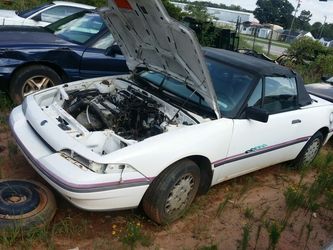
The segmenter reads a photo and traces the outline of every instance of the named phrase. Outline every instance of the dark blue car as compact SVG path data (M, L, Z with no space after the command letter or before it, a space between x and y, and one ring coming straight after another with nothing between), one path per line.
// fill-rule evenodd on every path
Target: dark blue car
M25 96L35 91L65 82L101 76L120 74L128 72L126 62L119 49L114 43L114 40L98 13L88 11L84 11L58 21L46 27L4 26L0 27L0 90L9 91L10 98L17 103L20 103Z

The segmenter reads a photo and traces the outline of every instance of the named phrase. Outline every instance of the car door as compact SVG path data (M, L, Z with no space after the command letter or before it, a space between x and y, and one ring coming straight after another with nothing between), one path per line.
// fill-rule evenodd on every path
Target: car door
M268 166L293 159L297 156L307 141L312 135L313 131L311 119L311 110L299 108L297 104L297 86L295 78L277 77L267 77L259 82L248 101L248 107L256 107L265 110L270 114L267 123L245 118L234 120L234 129L227 157L216 163L216 167L224 169L218 177L218 182L238 176Z
M98 39L85 49L81 62L80 71L81 78L88 78L127 73L128 70L124 56L119 53L108 53L108 49L114 44L114 40L111 34L108 32Z

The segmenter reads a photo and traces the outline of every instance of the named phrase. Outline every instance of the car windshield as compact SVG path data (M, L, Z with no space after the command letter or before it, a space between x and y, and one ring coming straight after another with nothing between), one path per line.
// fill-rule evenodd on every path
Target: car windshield
M256 78L252 75L244 71L211 59L206 58L206 62L212 79L217 98L219 109L224 117L232 117L236 115L241 107L244 100L247 97ZM182 82L160 73L148 70L149 71L143 71L139 73L140 78L145 80L160 90L171 94L183 99L184 103L187 102L200 106L206 109L209 107L207 103L199 93L198 93L192 88Z
M206 64L210 73L215 91L217 99L218 104L221 112L224 116L231 117L235 116L238 112L248 95L252 88L254 84L258 81L256 76L252 74L241 69L235 67L210 58L206 58Z
M23 18L27 18L36 13L40 11L53 5L55 4L49 3L45 4L40 6L25 10L21 11L17 11L16 14L21 17Z
M46 29L52 32L57 36L67 41L72 42L78 44L84 44L104 29L107 28L99 15L95 13L89 12L83 11L85 12L80 12L58 21L46 27Z

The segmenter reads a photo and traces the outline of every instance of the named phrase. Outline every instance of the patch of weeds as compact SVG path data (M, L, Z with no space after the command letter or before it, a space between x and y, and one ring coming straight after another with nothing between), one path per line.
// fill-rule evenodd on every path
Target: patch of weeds
M255 245L254 249L258 248L257 247L258 241L261 233L262 227L261 223L260 225L259 223L256 233Z
M22 239L22 231L21 227L17 226L16 227L8 229L1 231L0 236L0 246L4 246L6 248L12 247L15 243L21 239Z
M198 248L198 250L218 250L218 248L216 244L211 244L213 245L203 246Z
M247 224L243 226L243 230L242 239L240 243L240 245L238 249L243 250L245 250L249 248L250 235L250 231L251 229L249 224Z
M245 212L244 210L244 214L245 218L250 219L252 219L254 216L254 212L252 208L246 207Z
M284 222L270 221L266 221L265 225L268 232L269 238L269 245L268 249L270 249L275 250L281 237L281 235L284 230L286 226L286 223Z
M330 166L332 166L333 162L333 153L331 152L327 152L326 154L322 152L318 154L318 155L314 160L312 164L313 168L314 167L320 171L324 168L324 169Z
M37 227L23 228L22 225L18 225L13 228L1 231L0 237L0 249L2 249L1 247L5 247L5 249L15 246L15 250L18 246L20 250L21 249L32 249L32 247L37 241L43 244L49 249L54 249L54 243L50 234L49 227Z
M222 202L219 204L217 212L216 217L221 217L222 214L228 202L231 200L232 196L231 194L228 194L223 201L224 202Z
M293 186L289 186L285 192L284 193L286 205L286 220L290 217L293 212L297 210L304 205L305 197L304 192L301 188Z
M0 112L6 112L13 108L14 106L13 102L10 99L7 95L6 93L0 91Z
M53 239L51 233L50 228L48 227L33 227L31 228L25 232L25 240L21 242L25 245L27 244L32 246L33 245L35 241L43 242L47 247L47 249L55 249L55 245L52 239ZM32 248L27 248L30 249Z
M84 234L87 232L87 222L86 220L82 220L79 222L74 222L72 217L66 217L53 225L52 230L52 235L61 235L72 236Z
M138 223L132 222L128 222L125 229L124 229L123 233L120 237L120 240L123 244L128 246L132 249L136 248L137 243L142 243L140 244L146 247L152 245L153 241L152 236L148 234L144 234L141 229L142 227L141 223L137 222Z

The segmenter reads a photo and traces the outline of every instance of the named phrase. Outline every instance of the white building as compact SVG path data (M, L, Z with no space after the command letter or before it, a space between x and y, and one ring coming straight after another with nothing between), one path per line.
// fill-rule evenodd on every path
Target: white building
M219 24L220 24L236 25L238 18L241 23L255 20L255 19L252 13L237 11L222 9L219 8L207 7L207 12L216 19L215 21ZM186 6L189 5L184 3L170 2L172 3L176 6L180 8L184 11L186 11Z
M333 41L332 39L324 38L322 37L319 41L323 46L328 47L333 47Z

